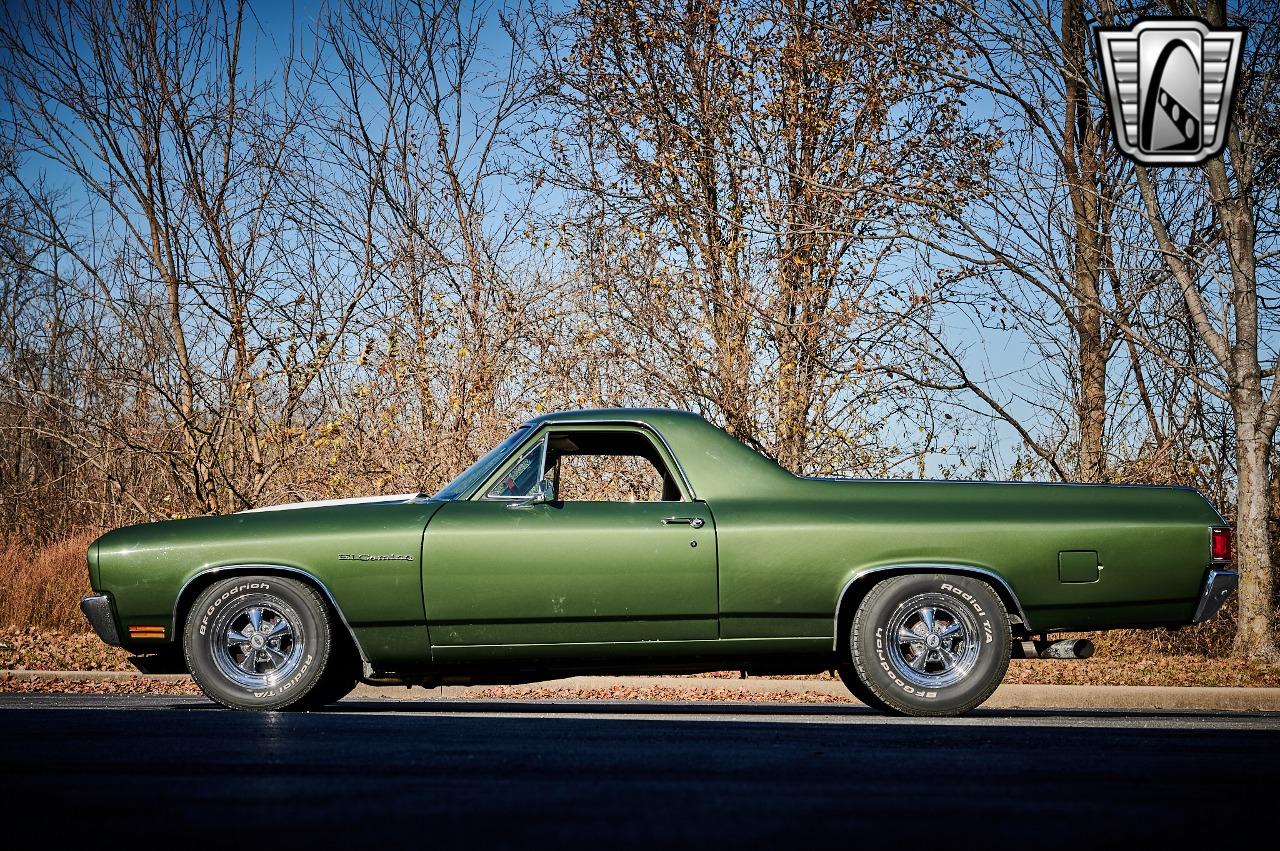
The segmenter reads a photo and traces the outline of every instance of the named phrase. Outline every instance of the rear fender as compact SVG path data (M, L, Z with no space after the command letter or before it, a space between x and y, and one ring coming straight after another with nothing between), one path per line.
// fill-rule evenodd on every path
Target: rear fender
M847 581L841 590L835 609L833 639L833 650L840 652L840 639L857 604L874 585L884 579L900 575L931 573L948 573L970 576L990 582L1001 598L1014 625L1019 624L1028 632L1032 632L1032 627L1011 585L1003 576L987 568L963 564L923 563L904 563L878 566L861 571Z

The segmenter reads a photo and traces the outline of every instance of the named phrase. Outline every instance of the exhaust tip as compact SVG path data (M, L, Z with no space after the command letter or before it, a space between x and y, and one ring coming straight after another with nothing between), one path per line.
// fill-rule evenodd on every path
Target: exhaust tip
M1094 655L1096 648L1092 640L1085 638L1077 638L1073 639L1064 639L1052 642L1043 643L1038 649L1040 658L1065 659L1087 659Z

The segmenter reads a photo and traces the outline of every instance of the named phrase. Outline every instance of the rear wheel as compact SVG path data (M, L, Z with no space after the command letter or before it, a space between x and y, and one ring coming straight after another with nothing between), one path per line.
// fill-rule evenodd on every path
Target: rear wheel
M895 577L875 585L855 611L850 637L852 669L849 673L871 697L867 704L898 714L925 716L957 715L969 711L988 699L1004 678L1010 657L1011 637L1007 613L998 593L987 583L969 576L946 574L920 574ZM855 696L861 698L857 689L850 687Z
M299 581L276 576L236 576L213 584L196 599L184 628L184 651L190 672L205 694L220 704L237 709L283 710L308 706L326 682L334 656L332 625L327 606L317 592Z

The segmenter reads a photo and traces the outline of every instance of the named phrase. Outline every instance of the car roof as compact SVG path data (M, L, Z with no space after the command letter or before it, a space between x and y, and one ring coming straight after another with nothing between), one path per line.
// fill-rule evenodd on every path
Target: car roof
M651 425L659 425L664 421L692 419L705 422L704 418L695 413L676 409L656 408L595 408L553 412L546 413L528 421L525 425L537 427L545 423L562 422L566 423L583 422L639 422Z

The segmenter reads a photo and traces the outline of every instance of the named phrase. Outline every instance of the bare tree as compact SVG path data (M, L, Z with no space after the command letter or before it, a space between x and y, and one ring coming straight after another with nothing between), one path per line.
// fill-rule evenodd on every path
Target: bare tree
M905 316L929 313L930 283L912 281L900 234L925 197L943 205L963 195L970 175L981 168L984 140L959 121L959 92L910 60L916 51L937 55L942 66L956 60L947 26L914 6L900 9L819 2L753 2L738 4L624 4L612 7L586 6L546 22L548 85L561 118L547 146L549 176L582 202L572 226L581 238L571 247L610 315L614 349L644 377L642 394L706 411L737 435L797 470L880 469L879 463L857 464L905 390L887 366L901 357ZM889 184L903 186L905 197L890 199L873 189Z
M246 4L38 3L8 7L0 21L0 51L5 65L6 129L24 163L9 174L50 227L37 235L74 267L82 296L105 307L104 321L142 351L146 368L115 374L179 440L139 450L163 455L182 507L204 512L254 503L280 466L269 447L278 419L296 410L352 315L358 297L335 300L321 282L281 282L276 274L298 245L295 208L285 201L295 158L300 100L276 93L245 64ZM290 332L278 324L300 318L280 305L310 305L328 327L324 340L295 341L291 361L270 366L267 358ZM75 217L53 208L30 176L49 171L65 181L63 194L84 200ZM267 414L265 392L274 395L285 387L282 409ZM104 412L97 424L111 431L120 423Z
M1116 463L1128 457L1137 467L1129 472L1112 465L1108 476L1195 482L1223 492L1225 439L1217 439L1223 409L1234 419L1234 467L1242 585L1237 654L1272 658L1274 647L1266 465L1280 412L1273 367L1276 351L1266 308L1275 285L1276 140L1267 129L1275 123L1275 15L1263 3L1240 10L1252 29L1228 150L1198 170L1152 169L1120 163L1107 142L1096 61L1083 32L1086 23L1123 24L1134 11L1103 1L1090 8L1068 0L1059 13L1023 4L990 4L973 9L975 46L983 73L972 80L1010 108L1001 118L1013 143L1007 162L993 169L993 189L976 210L943 218L948 227L928 239L931 247L962 261L971 279L985 282L972 304L993 303L1015 315L1033 346L1061 365L1062 394L1075 401L1074 420L1057 433L1079 435L1075 471L1062 461L1062 443L1047 445L983 383L966 375L964 362L939 338L934 348L955 381L934 386L973 392L1018 430L1025 442L1063 478L1096 476L1106 423L1121 436L1111 450ZM1057 319L1072 330L1071 345L1052 343ZM1109 366L1120 347L1128 355L1126 372ZM1220 23L1225 20L1221 6L1199 12ZM1139 442L1148 446L1145 459L1126 455ZM1174 14L1198 11L1171 5Z
M390 415L411 434L412 443L390 456L410 455L403 469L383 470L388 479L440 484L537 403L538 361L529 359L549 325L557 291L540 272L547 266L528 245L531 193L521 184L517 140L530 110L532 95L519 7L491 9L461 0L349 0L322 20L315 66L325 90L315 107L315 128L329 149L327 220L348 239L333 241L355 274L368 279L378 295L366 325L357 364L369 372L364 411Z
M929 219L937 226L915 233L923 244L960 265L950 272L947 301L987 337L1020 336L1022 346L1037 356L1001 377L986 376L951 339L929 336L927 357L936 369L921 382L934 389L970 394L995 417L1010 425L1044 468L1057 478L1100 482L1121 473L1108 462L1108 419L1122 436L1129 411L1117 403L1124 377L1145 386L1144 363L1130 345L1126 376L1118 373L1114 358L1125 339L1112 315L1132 316L1149 290L1131 283L1142 275L1125 240L1112 237L1132 227L1135 216L1120 201L1132 177L1129 165L1111 145L1082 1L1066 0L1060 13L1022 2L974 5L960 11L957 25L971 62L943 73L963 82L985 107L1000 139L982 194L966 207L934 205Z
M1280 115L1280 19L1271 3L1246 3L1230 21L1249 25L1237 96L1225 151L1194 171L1136 167L1137 184L1158 252L1182 297L1200 340L1212 356L1212 384L1205 388L1231 408L1235 433L1237 559L1241 572L1238 630L1234 648L1237 655L1269 660L1280 658L1274 633L1272 544L1268 524L1273 505L1267 470L1280 417L1280 398L1274 308L1278 282L1277 212L1280 208L1280 140L1274 130ZM1217 26L1228 22L1224 4L1192 9ZM1171 12L1189 11L1177 3Z

